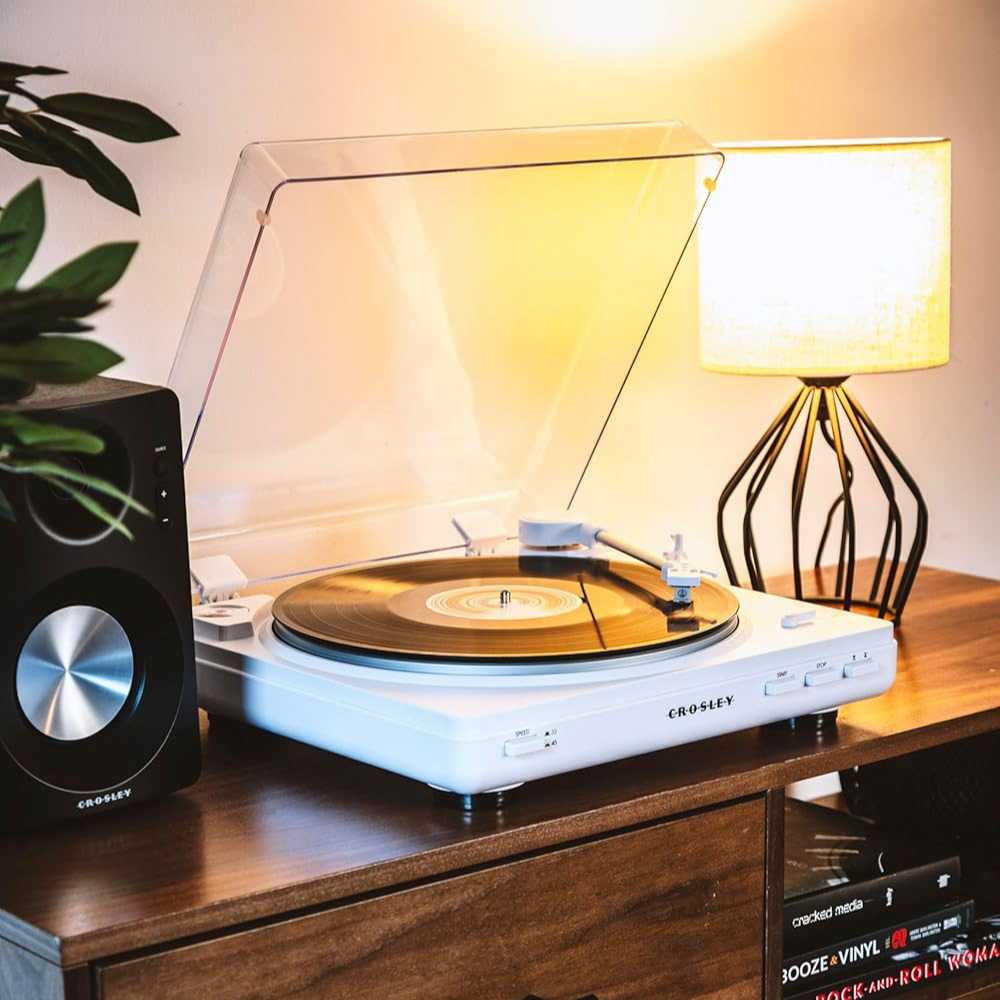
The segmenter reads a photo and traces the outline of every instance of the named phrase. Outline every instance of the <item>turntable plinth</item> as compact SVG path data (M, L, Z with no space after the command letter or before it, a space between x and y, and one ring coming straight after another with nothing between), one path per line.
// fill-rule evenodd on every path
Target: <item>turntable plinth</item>
M197 786L166 801L27 836L0 836L0 999L127 1000L137 997L379 999L506 1000L594 997L604 1000L658 996L761 996L779 998L781 849L781 794L787 782L1000 729L1000 583L925 568L915 587L901 632L898 680L889 694L845 708L836 730L817 733L752 730L536 783L497 816L437 808L417 785L371 768L236 726L204 727L206 775ZM922 1000L983 993L990 969L913 995Z

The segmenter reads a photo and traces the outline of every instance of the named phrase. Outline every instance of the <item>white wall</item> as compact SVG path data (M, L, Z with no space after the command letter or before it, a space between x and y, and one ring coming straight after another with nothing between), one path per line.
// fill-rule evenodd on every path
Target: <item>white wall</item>
M129 358L119 374L163 381L168 371L237 154L250 140L681 117L710 139L947 134L954 140L953 361L933 372L858 378L854 387L924 487L933 518L928 563L1000 577L1000 543L993 516L1000 503L995 385L1000 359L1000 141L996 105L1000 90L1000 4L995 0L672 0L596 2L562 0L82 0L0 0L0 35L5 60L48 63L72 70L69 86L145 101L178 126L182 138L144 148L109 142L137 188L144 211L141 221L91 196L76 181L45 175L51 225L35 274L102 239L139 238L143 247L100 324L100 335ZM621 447L657 462L638 462L635 483L665 509L661 519L684 524L712 559L714 502L721 485L794 384L711 375L698 370L694 328L656 338L639 374L638 394L620 424ZM787 566L785 485L762 512L760 532L772 571ZM0 159L0 199L34 174L28 167ZM687 430L664 408L695 411ZM863 547L870 549L879 529L872 523ZM660 526L659 507L645 529Z

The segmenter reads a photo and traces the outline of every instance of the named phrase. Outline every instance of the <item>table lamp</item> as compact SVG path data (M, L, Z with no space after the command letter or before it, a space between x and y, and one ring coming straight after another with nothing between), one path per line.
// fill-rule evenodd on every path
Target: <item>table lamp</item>
M795 597L803 599L799 530L806 478L817 432L836 457L841 489L828 512L814 562L818 568L838 509L843 513L834 596L806 595L805 599L869 609L899 623L926 543L928 513L917 484L869 415L844 384L851 375L914 370L946 364L949 354L950 248L950 141L943 139L883 139L735 144L722 147L727 158L715 202L703 220L699 240L700 346L702 367L712 371L744 375L795 376L802 382L726 485L718 501L717 526L721 554L731 583L739 579L725 535L724 515L727 502L748 475L742 526L743 552L751 587L765 590L752 519L755 505L797 423L804 417L791 491L791 529ZM885 496L889 511L868 598L854 597L856 518L852 492L856 471L844 445L852 437ZM916 521L908 553L902 565L903 521L896 493L906 489L915 501Z

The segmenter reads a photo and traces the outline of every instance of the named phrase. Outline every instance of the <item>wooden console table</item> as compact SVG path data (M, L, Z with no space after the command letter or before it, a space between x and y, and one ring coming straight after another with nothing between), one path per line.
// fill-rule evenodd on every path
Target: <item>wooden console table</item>
M415 782L232 724L205 727L205 773L199 785L167 800L30 835L0 837L0 1000L525 1000L652 1000L656 998L780 998L783 787L792 781L1000 729L1000 583L926 568L921 573L899 635L899 677L889 694L845 709L835 730L815 735L755 729L534 783L500 813L466 815L439 805ZM997 996L986 971L911 993L920 998Z

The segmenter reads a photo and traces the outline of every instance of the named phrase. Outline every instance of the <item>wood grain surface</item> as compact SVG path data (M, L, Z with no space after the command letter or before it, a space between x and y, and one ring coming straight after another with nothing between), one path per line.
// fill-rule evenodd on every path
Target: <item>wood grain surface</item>
M603 1000L649 1000L654 997L733 998L761 995L764 911L764 801L755 800L474 873L160 954L102 967L97 974L102 1000L135 1000L156 995L182 1000L284 1000L294 997L326 1000L520 1000L530 994L550 1000L574 1000L590 993Z
M885 696L844 709L839 727L822 735L754 729L527 785L503 812L469 816L435 804L421 784L345 759L242 727L221 726L205 731L205 771L198 785L170 798L29 835L1 836L0 933L54 962L69 965L209 933L424 880L776 788L794 780L1000 728L1000 583L924 568L918 578L901 631L898 682Z

